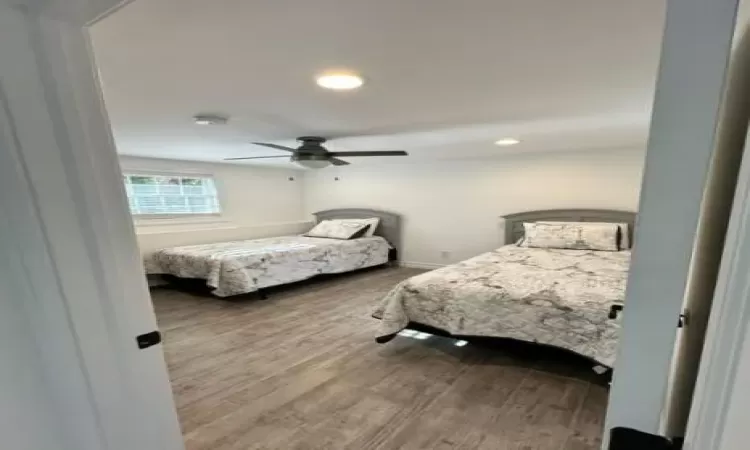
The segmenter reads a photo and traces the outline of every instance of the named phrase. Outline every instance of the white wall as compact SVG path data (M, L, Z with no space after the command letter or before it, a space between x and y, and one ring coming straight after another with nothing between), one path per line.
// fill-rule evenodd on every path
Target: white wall
M163 247L264 237L298 233L308 228L310 219L303 214L302 180L304 172L297 170L253 167L233 164L215 164L196 162L141 158L121 156L120 160L123 171L177 172L184 173L210 174L215 177L222 207L221 217L187 220L142 219L136 223L139 246L143 254Z
M308 213L330 208L360 207L386 210L402 214L404 219L404 248L400 257L406 264L429 266L456 262L503 245L500 215L530 210L560 208L596 208L637 210L644 154L643 149L624 149L577 152L510 155L501 159L464 161L445 161L419 165L398 163L376 166L356 165L306 172L304 184L305 208ZM447 258L440 252L449 252Z
M500 215L537 209L566 208L598 208L636 210L644 155L640 149L622 149L556 153L515 154L491 160L441 161L422 164L396 162L392 164L331 167L317 171L306 171L121 156L123 171L180 172L215 175L223 209L222 217L184 222L165 220L142 220L137 223L138 242L143 254L164 247L299 233L310 227L311 213L324 209L346 207L361 207L387 210L402 214L404 219L404 246L401 259L413 265L434 266L456 262L503 245Z

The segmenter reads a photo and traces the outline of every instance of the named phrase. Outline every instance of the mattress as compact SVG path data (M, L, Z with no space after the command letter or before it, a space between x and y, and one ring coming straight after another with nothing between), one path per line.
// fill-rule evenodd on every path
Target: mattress
M349 240L343 240L297 236L287 236L270 238L168 248L157 251L148 257L144 262L147 274L167 274L184 278L204 279L214 295L221 297L253 292L263 288L299 281L321 274L340 273L387 263L390 245L384 238L376 236Z
M611 304L624 301L630 252L523 248L511 244L460 263L415 276L397 285L382 301L372 315L381 319L379 341L387 341L412 322L434 327L459 336L480 336L510 338L556 346L584 355L603 365L611 367L614 363L620 326L617 320L608 319Z

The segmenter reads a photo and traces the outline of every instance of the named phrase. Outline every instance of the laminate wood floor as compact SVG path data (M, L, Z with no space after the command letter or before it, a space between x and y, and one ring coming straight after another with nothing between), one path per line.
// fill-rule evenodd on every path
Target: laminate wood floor
M469 345L458 347L455 340L438 337L423 339L400 336L383 346L374 342L377 321L370 317L371 308L397 282L421 272L413 269L378 269L321 279L273 290L269 299L263 301L250 296L227 300L157 288L151 293L164 339L164 347L176 402L188 450L269 449L393 449L598 450L608 390L597 382L586 364L564 355L538 355L535 351Z

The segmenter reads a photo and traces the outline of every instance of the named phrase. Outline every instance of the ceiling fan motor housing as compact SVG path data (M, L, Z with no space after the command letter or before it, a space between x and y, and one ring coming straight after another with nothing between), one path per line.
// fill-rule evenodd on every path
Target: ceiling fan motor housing
M291 157L292 161L307 160L326 160L328 151L321 145L327 141L326 138L315 136L303 136L296 139L302 143L301 145Z
M296 139L304 144L308 144L308 143L312 144L321 145L327 141L327 139L323 137L317 136L301 136L303 137L299 137Z

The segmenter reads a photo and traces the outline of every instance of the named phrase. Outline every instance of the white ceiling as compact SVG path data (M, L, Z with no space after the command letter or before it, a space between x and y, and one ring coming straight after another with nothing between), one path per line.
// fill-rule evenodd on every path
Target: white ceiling
M329 150L408 150L412 160L486 157L511 152L549 151L594 148L621 148L645 143L656 72L665 7L664 0L199 0L137 0L94 26L91 34L120 154L214 161L227 157L271 155L284 153L252 145L250 141L270 141L289 145L297 135L350 136L331 143ZM314 85L314 74L333 67L356 69L366 77L367 84L356 92L331 92ZM201 127L193 124L190 117L201 112L226 114L232 118L227 126ZM508 136L522 138L522 144L502 149L491 144L495 139ZM356 164L377 162L385 158L361 158ZM286 164L282 159L256 162Z

